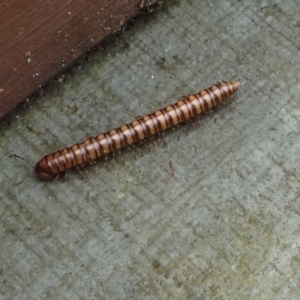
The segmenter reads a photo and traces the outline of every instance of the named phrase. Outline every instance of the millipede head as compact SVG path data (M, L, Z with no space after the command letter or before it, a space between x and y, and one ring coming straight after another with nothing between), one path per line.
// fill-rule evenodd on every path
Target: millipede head
M49 173L49 169L46 160L42 159L35 165L35 171L38 178L42 180L49 180L53 179L53 174L51 173Z

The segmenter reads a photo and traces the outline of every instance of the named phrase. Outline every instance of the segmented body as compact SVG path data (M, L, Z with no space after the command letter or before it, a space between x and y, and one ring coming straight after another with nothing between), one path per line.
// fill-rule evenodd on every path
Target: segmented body
M82 142L55 152L45 156L36 164L35 169L37 175L40 179L47 180L51 179L56 175L65 171L70 168L88 163L106 155L117 151L120 149L159 133L171 127L188 120L201 113L221 103L238 89L240 83L231 81L228 82L224 81L214 85L209 88L181 99L177 102L162 109L156 111L141 118L137 119L130 123L104 133L99 134L98 136L88 138Z

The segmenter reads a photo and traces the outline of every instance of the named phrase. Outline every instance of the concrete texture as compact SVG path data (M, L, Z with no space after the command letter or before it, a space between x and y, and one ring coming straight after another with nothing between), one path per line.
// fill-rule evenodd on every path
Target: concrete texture
M299 228L300 224L299 95L300 36L298 20L300 9L295 1L268 1L170 1L152 14L141 19L129 30L115 39L113 43L91 56L89 62L75 67L60 85L49 86L37 100L31 101L10 118L10 124L2 123L0 142L1 193L0 214L0 287L1 299L298 299L300 292ZM32 169L21 160L10 156L14 154L22 156L32 165L43 155L126 122L176 101L181 96L197 91L223 79L242 81L242 87L227 104L202 117L200 125L187 124L140 148L143 155L138 150L126 151L115 161L101 162L83 171L83 178L76 172L70 172L68 179L45 183L37 180ZM174 168L174 177L169 164L170 160Z

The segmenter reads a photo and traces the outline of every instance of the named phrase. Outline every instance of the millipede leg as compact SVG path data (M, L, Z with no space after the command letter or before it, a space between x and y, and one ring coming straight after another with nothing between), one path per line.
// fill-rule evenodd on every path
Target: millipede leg
M82 180L84 176L83 175L82 171L81 170L82 166L76 166L76 168L80 175L80 176Z
M119 156L122 160L123 166L125 162L125 160L123 156L121 151L119 149L118 152L118 158Z

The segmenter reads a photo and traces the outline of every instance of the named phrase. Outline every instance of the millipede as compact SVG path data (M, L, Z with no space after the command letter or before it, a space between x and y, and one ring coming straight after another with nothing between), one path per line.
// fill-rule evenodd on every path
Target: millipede
M90 137L81 142L44 156L35 166L36 175L43 180L49 180L58 175L64 173L69 169L76 166L81 166L94 161L99 158L115 152L125 147L137 142L142 141L180 123L187 121L196 116L220 104L227 98L238 90L240 83L233 81L218 82L214 85L197 93L182 98L177 102L162 109L157 110L120 127L98 135L94 137Z

